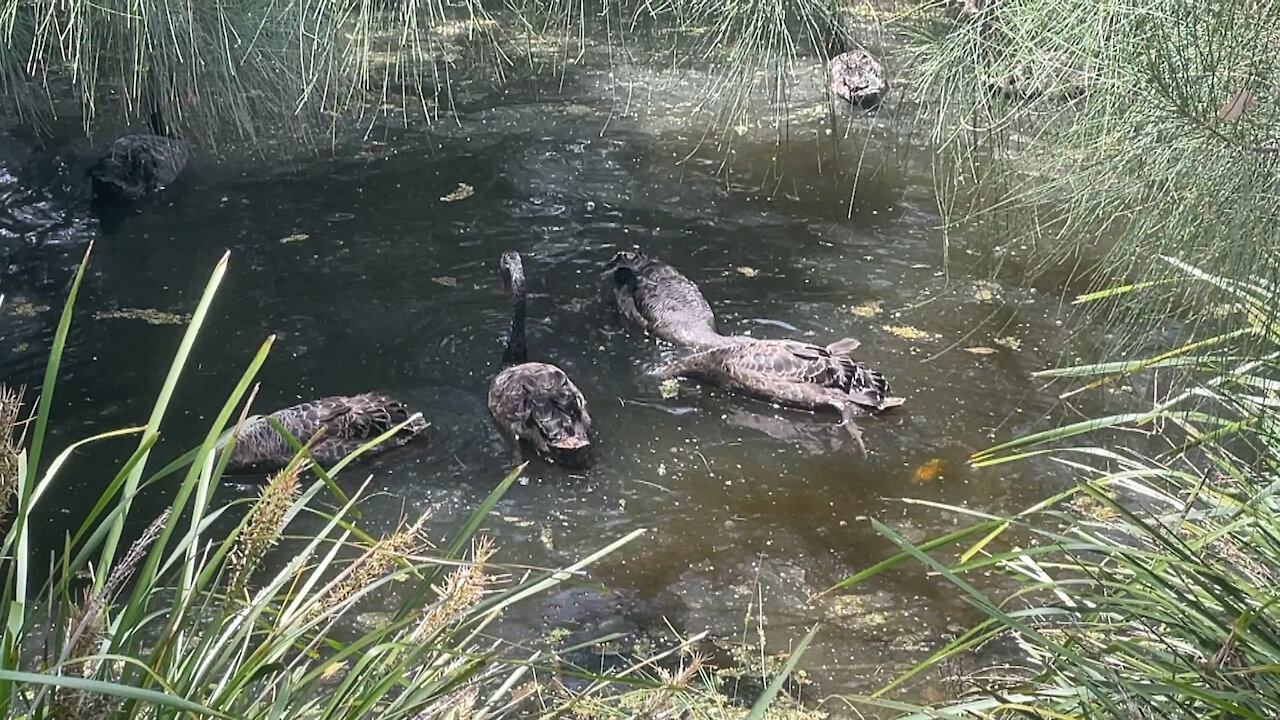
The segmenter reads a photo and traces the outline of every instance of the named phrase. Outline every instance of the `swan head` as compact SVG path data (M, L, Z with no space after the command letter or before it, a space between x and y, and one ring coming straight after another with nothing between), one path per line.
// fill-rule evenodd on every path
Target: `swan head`
M503 291L517 295L522 294L524 287L524 275L521 257L517 251L507 251L502 254L500 261Z
M592 456L592 447L589 439L584 434L567 435L560 440L548 443L547 455L554 463L570 469L582 469L587 467L591 464Z

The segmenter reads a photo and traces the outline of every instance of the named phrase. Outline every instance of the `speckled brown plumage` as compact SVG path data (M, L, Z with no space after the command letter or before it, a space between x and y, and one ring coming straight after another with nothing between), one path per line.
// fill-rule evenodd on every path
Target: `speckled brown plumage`
M650 334L674 344L699 350L735 344L741 339L718 334L713 311L696 284L668 264L636 252L624 251L614 257L607 270L619 313L625 318Z
M701 351L671 363L659 372L662 378L687 377L717 385L725 389L785 406L812 411L830 409L840 413L849 431L861 446L861 436L853 419L858 416L877 413L902 404L904 399L892 396L889 384L881 373L852 359L850 354L859 344L856 340L846 339L825 347L791 340L763 340Z
M879 106L889 90L889 84L882 64L866 50L852 50L838 55L829 61L829 70L832 93L837 97L857 107L864 109L873 109Z
M519 254L509 250L500 258L504 287L513 295L513 314L511 328L503 358L504 369L492 380L488 396L488 407L497 425L507 436L527 444L544 459L571 466L582 466L589 462L591 421L584 396L564 371L552 364L527 361L526 302L522 263Z
M491 383L488 400L490 412L506 434L527 442L542 456L563 462L566 456L590 446L589 435L591 420L584 397L564 371L552 364L529 362L505 368Z
M267 417L273 418L300 443L304 444L322 428L325 432L309 452L320 465L328 467L349 455L361 446L410 418L413 413L401 402L375 392L352 396L333 396L303 403L273 412L268 416L252 416L246 420L237 439L227 466L230 471L256 470L269 471L284 467L295 455L293 448L267 421ZM429 425L419 416L390 438L363 454L368 456L401 446L425 432Z

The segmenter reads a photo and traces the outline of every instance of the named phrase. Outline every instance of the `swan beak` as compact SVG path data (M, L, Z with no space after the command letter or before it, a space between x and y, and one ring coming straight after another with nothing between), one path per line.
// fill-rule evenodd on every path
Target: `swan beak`
M550 444L555 448L563 450L578 450L589 446L590 442L584 438L575 436L571 436Z

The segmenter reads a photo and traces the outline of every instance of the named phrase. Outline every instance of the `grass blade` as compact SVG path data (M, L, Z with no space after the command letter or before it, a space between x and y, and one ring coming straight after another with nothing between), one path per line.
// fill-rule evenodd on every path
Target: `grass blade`
M819 627L815 625L801 640L791 652L787 661L753 705L746 720L763 720L782 686L794 670L801 657L817 633Z

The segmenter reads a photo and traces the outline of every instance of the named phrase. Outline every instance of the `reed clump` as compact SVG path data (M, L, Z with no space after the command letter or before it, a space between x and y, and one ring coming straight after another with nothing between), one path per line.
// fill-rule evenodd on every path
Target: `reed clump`
M15 431L20 415L18 393L0 393L1 447L17 460L5 465L12 511L0 535L0 717L135 720L180 716L267 720L283 717L354 720L366 718L505 718L540 693L543 673L555 674L555 659L494 640L485 630L506 609L580 574L587 566L643 533L639 530L568 566L509 577L495 566L496 546L477 531L521 471L510 473L440 549L431 547L424 535L427 515L403 523L379 540L360 530L363 487L350 494L323 468L304 466L302 453L251 499L220 501L221 452L271 346L270 337L253 357L198 445L163 468L148 464L172 397L227 265L227 257L216 267L190 321L147 425L106 432L72 443L45 459L53 400L87 255L75 278L57 328L33 424L24 442ZM136 440L137 447L106 482L81 523L55 549L35 548L30 528L46 520L41 499L69 481L65 468L71 454L91 444ZM140 494L162 489L171 502L135 537L128 537ZM389 619L369 628L356 622L354 608L375 597ZM614 680L600 675L594 694L603 694ZM49 577L35 583L37 562Z
M1169 263L1187 282L1208 284L1218 300L1253 310L1239 326L1154 355L1047 371L1039 375L1087 381L1065 394L1106 386L1134 375L1178 368L1183 379L1147 409L1086 420L1012 441L973 456L976 465L987 466L1045 454L1077 472L1080 484L1008 518L990 518L926 545L913 545L888 526L876 525L903 553L844 584L853 584L908 560L922 561L988 617L866 702L894 708L913 718L1089 717L1094 718L1274 718L1280 698L1280 617L1275 579L1280 575L1280 431L1274 416L1275 388L1280 381L1280 350L1273 329L1280 296L1265 278L1231 279L1170 258ZM887 700L888 693L912 678L999 639L1010 640L1021 656L1012 664L984 669L969 678L970 694L927 708ZM976 579L998 573L1014 589L995 597L981 589ZM1155 452L1120 441L1127 436L1161 439L1167 449ZM1094 295L1093 301L1113 301L1144 288L1128 287ZM975 511L953 507L954 512L980 517Z

